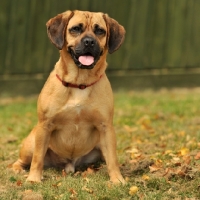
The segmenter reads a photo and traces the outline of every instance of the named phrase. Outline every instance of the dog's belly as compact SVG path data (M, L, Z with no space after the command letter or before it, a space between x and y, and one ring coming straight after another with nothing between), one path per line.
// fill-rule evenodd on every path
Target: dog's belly
M98 143L99 141L99 134L97 130L90 124L88 124L84 122L80 122L75 124L73 121L69 121L69 122L64 125L63 125L53 132L51 136L49 148L54 152L61 158L67 159L74 160L83 156L90 152Z

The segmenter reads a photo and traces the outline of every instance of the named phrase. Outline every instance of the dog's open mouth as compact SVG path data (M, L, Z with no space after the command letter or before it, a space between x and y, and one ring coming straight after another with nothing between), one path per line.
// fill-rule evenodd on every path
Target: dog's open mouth
M99 59L102 54L102 52L98 53L94 55L92 53L88 52L82 54L76 53L71 49L73 48L70 48L68 49L70 54L71 54L71 56L74 61L74 62L79 68L84 69L93 69Z
M89 66L93 64L95 61L94 57L89 53L87 53L87 54L79 56L78 60L81 64L85 66Z

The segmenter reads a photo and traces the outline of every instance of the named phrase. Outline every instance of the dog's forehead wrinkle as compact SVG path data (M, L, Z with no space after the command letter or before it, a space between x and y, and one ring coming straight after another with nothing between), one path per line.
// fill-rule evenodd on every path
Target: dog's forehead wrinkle
M86 24L87 22L86 26L88 26L92 27L97 24L97 25L105 23L104 22L103 17L100 18L98 17L102 14L101 13L97 13L87 12L82 14L84 15L86 19Z
M85 12L82 14L87 18L89 18L89 13Z
M104 19L103 18L102 13L85 12L78 11L78 12L76 13L80 15L74 15L69 22L68 26L70 29L73 25L74 27L74 22L76 22L76 25L83 24L83 26L86 32L87 29L87 31L91 29L92 30L94 29L95 25L98 25L103 28L106 28L106 24Z

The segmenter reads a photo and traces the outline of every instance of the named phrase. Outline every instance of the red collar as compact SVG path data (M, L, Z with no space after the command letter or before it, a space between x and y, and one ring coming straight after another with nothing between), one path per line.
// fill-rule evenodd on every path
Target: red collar
M81 89L82 90L87 88L88 87L92 86L93 85L100 80L103 75L101 75L99 79L96 81L88 85L82 84L78 85L69 83L64 81L60 78L58 74L56 74L56 76L58 79L58 80L62 82L62 85L66 86L64 87L69 87Z

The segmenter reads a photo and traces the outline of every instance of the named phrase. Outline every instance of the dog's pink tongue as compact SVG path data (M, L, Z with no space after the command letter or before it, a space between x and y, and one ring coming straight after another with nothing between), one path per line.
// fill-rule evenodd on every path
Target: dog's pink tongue
M79 59L78 59L81 64L84 65L88 66L94 63L94 57L92 56L80 56Z

